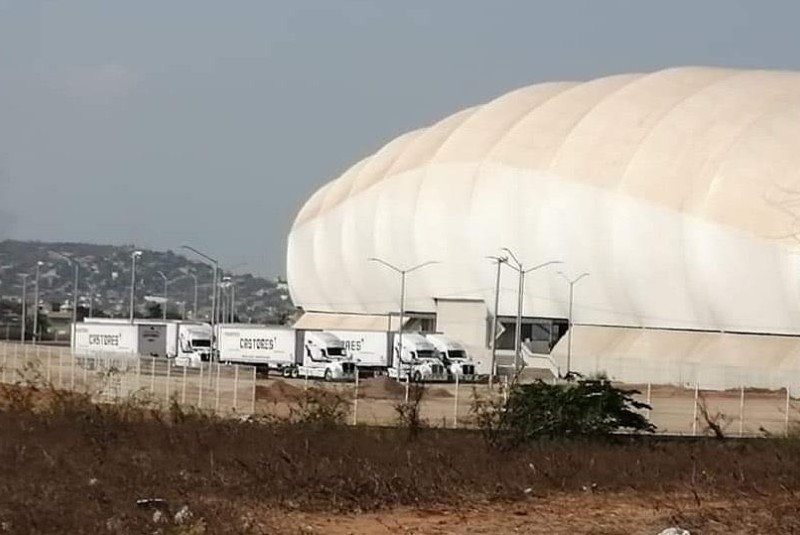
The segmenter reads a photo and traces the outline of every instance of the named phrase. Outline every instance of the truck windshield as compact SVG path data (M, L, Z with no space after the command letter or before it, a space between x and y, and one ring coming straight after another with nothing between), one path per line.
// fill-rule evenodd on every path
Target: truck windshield
M416 353L418 358L420 359L424 359L435 358L435 354L433 350L418 350Z
M210 340L204 339L193 339L195 340L191 340L191 343L192 347L210 347L211 343L210 344Z
M447 354L450 359L462 360L466 360L467 357L465 351L461 350L448 350Z
M340 357L345 356L345 352L344 348L338 347L329 347L328 349L327 347L327 352L328 356L333 357Z

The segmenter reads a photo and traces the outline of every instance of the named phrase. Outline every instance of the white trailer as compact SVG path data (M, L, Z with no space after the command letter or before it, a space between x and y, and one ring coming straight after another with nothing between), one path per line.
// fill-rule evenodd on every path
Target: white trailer
M459 380L474 380L476 372L476 366L463 344L458 341L443 334L436 333L434 334L427 334L426 337L434 346L438 352L439 358L445 366L447 373L452 376L459 376Z
M200 363L212 360L212 331L210 325L200 322L174 320L162 321L164 320L136 319L132 324L129 320L116 318L92 318L78 324L78 338L80 337L81 327L86 325L97 326L105 326L112 329L134 329L138 326L151 326L150 331L156 326L163 331L164 347L156 350L147 347L137 346L133 353L148 356L160 356L174 359L176 365L197 367Z
M262 370L268 371L274 370L282 373L293 368L296 363L296 331L287 327L245 324L225 324L218 326L218 334L217 341L220 361L224 363L253 365Z
M165 357L167 353L167 339L166 326L162 324L94 322L85 321L72 325L71 347L74 354L80 356L104 356L137 355L160 357Z
M361 372L377 374L385 374L391 363L391 349L392 333L381 331L365 331L333 330L328 332L341 339L348 354Z

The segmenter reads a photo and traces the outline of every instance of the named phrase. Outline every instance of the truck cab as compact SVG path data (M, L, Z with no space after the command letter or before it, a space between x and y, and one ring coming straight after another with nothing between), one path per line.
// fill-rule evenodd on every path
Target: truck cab
M429 334L425 337L433 344L437 351L440 359L444 365L448 375L453 376L458 376L460 379L473 377L476 372L476 367L464 346L458 341L443 334Z
M175 365L180 366L199 367L201 363L212 361L212 330L210 325L203 323L174 322L171 327L168 323L168 337L171 333L173 327L176 331L177 342L174 353L170 352L174 358Z
M415 381L441 380L446 378L446 369L438 357L435 346L419 333L402 333L402 349L401 344L401 337L397 336L394 342L394 365L387 370L390 377L400 380L409 379Z
M328 381L353 379L355 375L355 365L349 358L343 341L331 333L315 331L304 332L304 339L302 357L302 365L296 366L292 373L294 377L320 378Z

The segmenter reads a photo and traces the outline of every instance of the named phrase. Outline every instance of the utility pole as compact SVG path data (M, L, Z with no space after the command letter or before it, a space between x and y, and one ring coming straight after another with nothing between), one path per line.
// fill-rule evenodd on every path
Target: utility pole
M63 259L74 268L74 272L72 314L72 322L74 325L77 321L78 283L79 285L79 264L75 259L65 254L55 251L49 251L53 254Z
M496 364L497 334L499 322L498 316L499 312L500 285L501 279L501 268L503 264L508 262L508 257L502 256L492 256L486 257L492 260L497 264L496 273L495 295L493 319L491 333L491 366L489 380L489 386L492 388L496 373Z
M133 251L131 254L131 260L132 264L131 275L130 302L130 323L133 324L134 322L135 296L136 272L136 262L137 258L141 257L142 253L141 251Z
M27 295L26 297L27 278L30 274L24 273L19 275L23 278L22 290L21 313L21 342L24 346L26 339L27 308Z
M400 371L400 360L402 360L403 342L403 325L405 314L405 297L406 275L424 267L439 263L436 261L430 261L419 264L410 268L402 269L381 259L372 256L369 261L379 263L401 275L400 310L400 315L398 329L398 346L399 348L396 366Z
M207 261L212 267L212 282L211 311L210 320L212 331L212 354L214 348L213 346L215 338L215 332L214 328L216 323L216 314L217 294L218 290L217 285L218 284L217 277L219 266L218 261L193 247L186 245L182 245L182 248L193 252Z
M558 264L562 264L562 261L549 261L526 269L524 266L509 248L502 248L515 263L507 262L507 265L519 273L518 302L516 330L515 337L515 373L518 374L521 369L522 358L521 357L521 337L522 315L524 303L524 280L527 273L540 269L549 265Z
M38 330L39 302L39 281L40 269L43 264L43 261L37 261L36 265L35 276L34 305L33 333L33 337L34 345L38 344L38 339L39 335Z
M558 274L569 284L569 301L568 324L568 340L567 357L565 378L569 379L571 375L572 334L573 330L573 311L574 291L574 287L582 278L589 276L589 273L585 272L573 279L571 279L565 274L559 271Z
M198 278L196 274L190 272L189 276L193 279L194 283L193 307L192 312L192 319L196 321L197 319L197 314L198 292Z
M163 279L163 301L164 299L162 314L162 318L165 323L167 319L168 295L168 279L166 275L161 271L159 270L155 272Z

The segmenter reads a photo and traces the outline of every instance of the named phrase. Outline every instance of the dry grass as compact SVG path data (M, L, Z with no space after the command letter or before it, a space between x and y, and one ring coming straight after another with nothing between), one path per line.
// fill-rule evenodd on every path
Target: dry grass
M15 533L153 533L153 510L136 508L137 498L165 498L172 514L187 504L195 516L183 526L164 525L165 531L203 533L273 532L268 524L250 524L243 507L276 511L347 513L402 507L458 507L464 504L507 504L566 494L661 496L676 494L689 496L698 507L671 511L677 520L700 526L704 520L695 516L720 500L756 501L769 509L764 513L775 526L796 526L800 515L793 495L800 487L800 443L792 440L714 441L679 441L650 438L622 439L612 442L539 442L524 450L501 454L486 448L478 433L425 429L411 442L405 430L296 425L274 422L267 425L218 419L174 408L166 413L142 408L138 402L120 406L93 406L86 397L19 387L0 387L0 529Z

